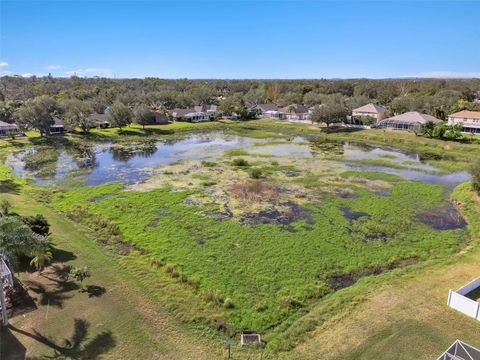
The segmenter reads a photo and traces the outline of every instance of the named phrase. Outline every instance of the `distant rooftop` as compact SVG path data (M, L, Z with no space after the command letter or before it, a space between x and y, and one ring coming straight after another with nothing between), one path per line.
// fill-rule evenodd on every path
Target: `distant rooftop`
M371 103L368 104L352 110L354 112L360 112L377 113L381 113L385 112L385 108L382 106Z
M480 118L480 111L474 111L466 110L462 110L462 111L451 114L449 116L459 117L466 118Z

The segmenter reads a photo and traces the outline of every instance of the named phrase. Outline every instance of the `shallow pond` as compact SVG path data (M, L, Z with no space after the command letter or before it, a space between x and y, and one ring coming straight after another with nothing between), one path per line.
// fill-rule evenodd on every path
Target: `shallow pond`
M284 140L272 139L259 139L242 136L235 136L216 132L208 134L194 135L176 141L143 143L118 146L114 144L102 143L95 145L87 153L90 158L83 158L70 149L61 149L55 162L51 165L53 170L49 173L39 175L38 171L31 171L25 161L25 155L34 153L36 148L10 154L5 161L18 176L33 178L36 183L42 185L59 183L67 179L79 179L89 185L96 185L108 182L119 181L129 184L143 181L157 172L160 167L183 160L220 161L225 160L225 151L236 149L244 150L246 155L259 156L259 161L263 158L274 157L285 160L309 159L313 157L324 157L326 153L318 153L305 138L299 137ZM418 155L375 147L361 146L347 143L335 145L335 158L329 161L343 168L348 167L359 170L374 170L397 175L409 179L452 186L470 179L467 171L448 174L440 174L435 167L422 161Z

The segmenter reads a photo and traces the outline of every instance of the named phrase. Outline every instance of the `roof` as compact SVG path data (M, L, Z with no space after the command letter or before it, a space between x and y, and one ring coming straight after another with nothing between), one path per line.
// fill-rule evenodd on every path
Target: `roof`
M430 115L411 111L413 112L408 112L395 116L382 120L382 122L393 121L398 121L416 123L425 124L430 122L437 123L443 121Z
M194 115L204 114L204 113L200 111L196 111L195 108L188 108L186 109L173 109L171 112L172 116L177 117L184 117L190 114Z
M13 130L18 128L19 127L15 124L11 124L6 122L0 121L0 129L7 130Z
M60 118L56 116L53 119L53 124L51 125L56 126L63 126L63 125Z
M104 113L103 114L95 113L91 113L88 118L93 121L104 122L108 122L107 117L108 115Z
M211 105L198 105L194 106L194 110L197 112L212 111L217 111L217 105L209 104Z
M368 104L352 110L354 112L361 112L374 113L378 113L385 112L385 108L382 106L371 103Z
M307 113L308 113L309 109L305 106L300 104L293 104L291 105L286 107L282 109L284 111L288 113L302 114Z
M466 110L462 110L462 111L451 114L448 116L467 118L480 118L480 111L474 111Z

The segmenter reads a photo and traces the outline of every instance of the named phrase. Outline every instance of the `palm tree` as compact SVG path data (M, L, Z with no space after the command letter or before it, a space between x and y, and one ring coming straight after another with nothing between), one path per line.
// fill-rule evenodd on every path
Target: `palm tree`
M50 242L44 237L35 233L26 225L22 221L15 217L0 217L0 251L5 257L8 263L14 267L17 263L17 257L21 255L38 258L33 262L41 266L52 257L50 250Z

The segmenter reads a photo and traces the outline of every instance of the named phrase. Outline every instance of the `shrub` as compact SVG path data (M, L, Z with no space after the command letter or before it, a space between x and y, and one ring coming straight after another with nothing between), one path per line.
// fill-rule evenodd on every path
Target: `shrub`
M479 196L480 194L480 162L477 162L472 168L471 172L472 178L471 182L473 191L475 191Z
M250 177L254 179L258 179L262 177L263 173L261 169L259 168L252 168L249 173Z
M11 205L9 201L5 199L3 199L0 203L0 210L1 216L8 216L10 211Z
M249 166L249 165L248 161L242 158L237 158L233 160L233 165L236 166L241 167L245 167Z

